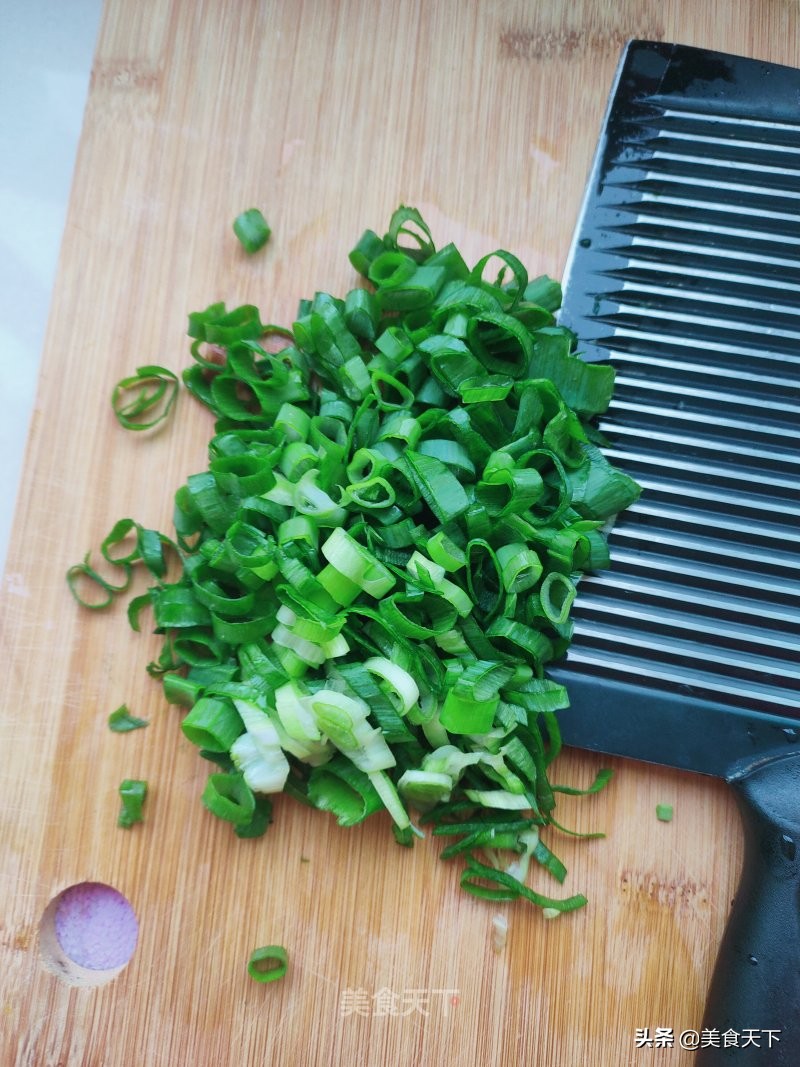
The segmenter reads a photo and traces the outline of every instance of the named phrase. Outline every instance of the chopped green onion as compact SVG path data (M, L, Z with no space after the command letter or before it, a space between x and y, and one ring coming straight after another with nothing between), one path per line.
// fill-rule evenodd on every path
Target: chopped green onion
M561 900L557 900L535 892L507 873L470 859L461 878L461 886L473 895L490 900L511 900L522 898L542 908L550 909L556 913L574 910L584 906L587 902L586 898L580 894Z
M371 771L368 776L386 809L393 819L394 825L398 831L404 831L410 827L410 820L391 778L382 770Z
M378 235L370 230L366 230L349 254L349 259L353 267L360 273L365 276L367 275L371 264L385 249L384 243Z
M255 796L240 773L218 773L210 775L202 795L202 802L211 813L238 826L249 823L255 812Z
M318 809L332 812L340 826L357 825L370 815L382 809L383 803L368 775L343 756L337 756L329 762L312 770L309 777L307 798Z
M419 211L415 208L402 204L393 214L388 231L384 239L384 244L390 248L400 248L400 237L405 236L410 238L414 245L405 249L415 258L435 258L435 249L430 231Z
M568 693L545 672L569 647L579 577L610 562L604 531L616 513L636 499L640 487L608 461L593 420L609 403L614 371L578 359L574 335L554 323L561 287L546 276L529 281L524 265L506 249L494 250L470 267L451 243L438 250L417 209L402 205L384 235L365 230L349 258L367 282L341 299L322 291L301 302L291 330L264 323L257 306L216 303L188 316L192 364L181 375L187 387L217 418L205 469L189 475L174 497L175 541L126 517L115 524L99 547L112 576L100 575L87 557L68 571L68 586L80 604L103 609L126 588L140 563L154 581L127 609L134 630L147 607L164 647L147 671L162 681L165 699L185 711L181 731L217 767L204 786L201 803L242 837L258 837L272 821L271 795L282 791L350 826L382 811L401 845L421 836L411 815L456 838L441 853L467 863L461 883L471 893L494 900L528 899L549 918L586 902L578 895L559 902L528 890L523 881L532 860L562 883L566 868L539 836L549 828L562 830L553 813L558 795L596 793L611 776L602 769L587 790L551 784L550 769L562 749L557 713L568 704ZM145 366L115 391L115 407L134 428L145 428L173 404L179 381L173 373ZM263 246L270 230L255 208L236 219L236 234L249 252ZM118 730L144 725L122 707L108 721Z
M94 610L101 610L107 607L113 602L115 594L121 593L127 589L130 583L132 573L131 566L125 563L117 564L123 568L124 577L122 581L115 584L102 577L89 563L90 553L87 553L82 562L74 565L69 568L66 575L67 584L73 596L81 606ZM101 591L96 599L92 598L81 592L81 588L86 584L91 588L97 587Z
M571 353L569 336L557 328L543 328L538 334L533 350L531 369L531 377L548 379L554 383L565 400L575 411L585 414L595 414L605 411L612 395L614 379L614 369L606 364L584 362Z
M108 725L111 730L118 733L129 732L144 727L148 725L148 721L132 715L127 706L123 704L110 714L108 718Z
M137 525L133 519L127 518L118 521L100 545L100 551L105 560L112 564L123 566L134 563L139 557L138 539L134 538L132 548L130 544L127 552L119 553L115 552L116 547L126 542L132 533L136 533Z
M556 571L551 571L543 581L540 590L540 600L544 614L554 626L560 625L566 622L577 591L573 583L564 575Z
M242 775L245 782L254 793L267 794L282 791L290 771L290 766L282 749L280 736L275 724L271 721L268 713L253 701L241 698L234 698L234 704L246 728L245 732L237 737L229 749L231 759L235 767Z
M255 207L238 215L233 223L233 230L245 251L249 254L255 253L265 245L271 236L271 231L261 211Z
M419 700L419 688L412 675L407 671L383 657L372 657L364 662L364 668L381 679L384 684L384 690L388 695L401 715L407 714Z
M279 945L270 945L255 949L252 953L248 965L248 974L257 982L264 983L280 979L286 974L288 967L288 955L286 949Z
M147 793L147 782L143 780L126 779L121 782L118 790L121 800L121 808L118 816L117 825L123 828L131 828L135 823L143 821L143 806Z
M179 381L175 373L159 365L146 365L137 368L135 374L122 378L114 387L112 394L112 408L117 419L124 429L139 431L150 429L164 422L174 407L179 388Z
M555 784L552 785L552 790L566 795L581 796L596 793L605 788L613 776L613 770L605 768L598 771L593 783L586 789L579 789L567 786Z
M478 699L466 693L460 693L455 689L451 689L447 694L440 713L440 720L445 729L455 734L486 734L492 727L495 713L499 704L499 697L495 696L482 699Z
M203 695L194 705L192 710L183 718L182 729L186 737L197 746L212 751L227 752L243 731L243 724L239 714L232 702L224 698Z

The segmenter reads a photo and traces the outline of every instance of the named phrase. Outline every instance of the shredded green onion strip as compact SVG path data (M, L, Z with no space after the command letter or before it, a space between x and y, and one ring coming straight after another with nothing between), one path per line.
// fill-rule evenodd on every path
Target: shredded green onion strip
M193 363L183 374L184 384L216 417L207 470L190 476L174 496L175 541L124 518L102 542L102 556L123 575L118 584L101 577L87 558L67 575L71 590L85 606L103 607L128 586L134 566L143 563L154 582L128 609L134 629L146 608L165 646L148 671L162 679L167 700L184 709L183 734L217 765L203 790L202 803L243 837L264 832L271 818L269 795L283 791L351 825L385 809L399 842L408 846L420 832L412 817L460 838L441 853L464 858L463 888L488 900L527 899L549 916L581 906L583 897L553 900L527 889L523 878L532 859L562 882L564 867L539 837L542 828L553 825L556 793L595 793L611 776L603 771L588 790L550 785L549 768L561 748L556 715L569 699L546 671L570 647L572 605L582 573L609 565L603 528L639 494L639 487L602 455L590 426L612 397L613 370L580 361L572 334L555 322L561 288L550 278L529 279L520 261L504 249L486 255L471 270L452 244L437 250L420 212L403 205L383 236L366 230L349 256L366 283L340 299L322 292L301 303L291 330L263 324L257 307L214 304L188 317ZM183 566L177 580L166 580L165 549L174 550ZM149 368L140 368L143 400L152 396ZM509 855L505 870L475 857ZM80 591L87 580L100 588L96 601ZM125 418L137 420L147 412L131 405Z
M159 365L152 364L138 367L135 373L121 379L115 386L112 393L112 408L118 421L126 430L139 431L150 429L166 421L175 405L179 389L179 379L174 372Z

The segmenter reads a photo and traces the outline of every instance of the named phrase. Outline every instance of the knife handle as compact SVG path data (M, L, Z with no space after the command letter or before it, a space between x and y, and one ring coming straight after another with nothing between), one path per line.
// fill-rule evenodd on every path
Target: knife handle
M703 1021L703 1030L720 1033L720 1045L699 1049L696 1067L779 1067L800 1065L800 752L794 751L761 759L729 776L744 821L745 849L742 875L716 962ZM725 1032L736 1032L738 1045L723 1046ZM770 1048L768 1031L775 1031L778 1040L772 1039Z

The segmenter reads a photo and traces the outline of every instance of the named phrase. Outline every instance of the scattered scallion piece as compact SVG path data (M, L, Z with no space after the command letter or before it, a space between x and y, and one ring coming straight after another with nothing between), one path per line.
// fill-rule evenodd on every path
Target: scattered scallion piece
M586 905L587 901L583 895L577 894L569 898L553 899L532 890L507 872L486 865L470 857L461 878L461 886L473 895L484 899L498 901L524 899L544 909L548 909L555 913L575 910Z
M673 819L674 810L672 805L658 803L656 806L656 816L659 821L669 822Z
M506 916L501 914L496 914L492 920L492 948L497 953L501 953L506 945L508 933L508 921Z
M120 733L129 732L144 727L148 725L148 721L131 714L127 706L123 704L110 714L108 718L108 726L114 732Z
M247 253L252 254L260 250L267 242L271 235L271 231L261 211L255 207L238 215L233 223L234 232Z
M554 900L524 885L531 860L562 884L567 870L539 836L546 827L562 830L554 815L557 794L594 794L611 778L603 769L588 790L550 784L550 767L562 749L557 714L569 696L546 672L570 647L572 604L582 575L610 563L604 532L613 517L637 498L640 487L605 457L593 419L607 409L614 381L612 368L585 364L575 354L576 338L554 320L561 289L551 278L529 279L520 260L500 248L470 268L452 244L437 250L420 212L401 205L383 237L368 229L349 255L367 285L340 299L324 292L301 302L291 330L263 324L257 307L213 304L188 316L193 363L182 381L217 418L206 470L190 476L174 497L175 541L122 519L104 540L101 553L130 579L131 568L142 560L155 582L128 607L134 630L147 607L165 647L149 673L162 678L166 700L184 709L183 735L217 766L201 794L204 806L245 838L265 832L271 819L270 794L283 791L351 826L385 810L398 843L409 847L422 834L411 818L454 840L440 854L462 857L464 890L489 900L527 899L549 918L585 904L582 894ZM250 252L270 236L262 215L252 210L236 220L237 235ZM271 980L285 970L285 951L271 945L250 962L253 978ZM87 557L68 576L74 596L80 578L98 582L104 607L118 589L93 572ZM163 546L174 547L183 571L167 582Z
M283 978L288 968L288 955L286 949L279 945L270 945L255 949L252 953L247 967L250 977L260 983L270 982Z
M131 828L135 823L143 821L143 806L147 793L147 782L143 780L124 779L119 787L119 793L121 800L121 807L118 817L118 826L125 828Z
M112 408L117 419L124 429L139 431L150 429L164 422L169 416L175 404L179 389L179 380L175 373L164 367L154 364L138 367L135 374L122 378L115 386L112 393Z
M82 562L69 567L66 576L68 587L76 601L83 607L95 610L101 610L107 607L113 602L115 595L124 592L129 586L131 578L131 566L126 563L117 563L123 570L123 579L115 584L100 574L90 563L90 553L87 553ZM100 590L94 598L88 591Z

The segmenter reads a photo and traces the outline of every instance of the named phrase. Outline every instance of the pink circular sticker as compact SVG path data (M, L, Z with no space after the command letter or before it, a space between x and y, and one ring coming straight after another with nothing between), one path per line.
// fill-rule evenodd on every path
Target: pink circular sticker
M86 969L97 970L119 969L128 963L135 949L138 936L138 923L131 904L120 892L108 885L94 882L86 882L71 886L60 895L55 916L55 934L61 949L71 961Z

